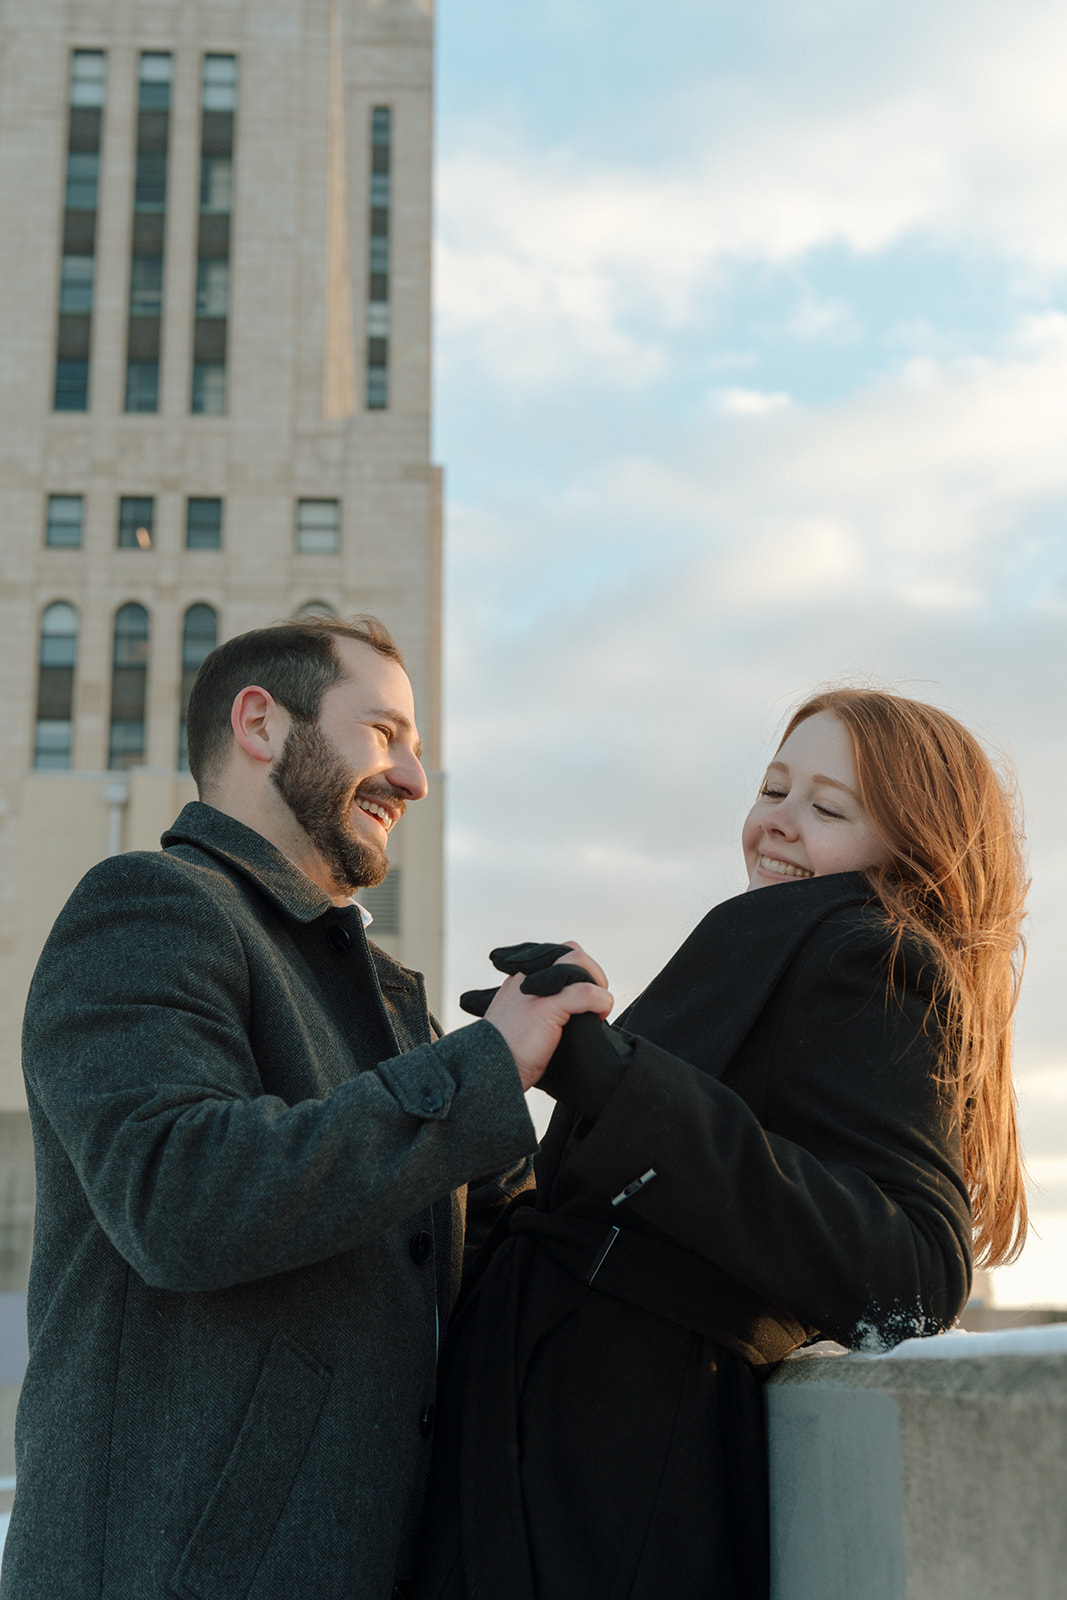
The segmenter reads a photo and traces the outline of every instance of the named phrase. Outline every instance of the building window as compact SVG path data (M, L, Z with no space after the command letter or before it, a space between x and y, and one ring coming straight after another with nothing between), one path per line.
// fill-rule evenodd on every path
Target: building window
M70 106L77 108L102 108L105 102L106 62L102 51L75 51L73 55L70 84Z
M147 52L140 55L128 321L126 381L124 409L129 413L155 413L159 410L161 343L161 327L172 61L169 53Z
M195 604L186 611L182 639L180 719L178 766L179 771L188 771L186 716L190 693L200 666L218 642L218 625L216 611L206 604Z
M231 213L233 194L234 121L237 102L237 62L234 56L206 55L202 65L201 100L200 204L197 249L197 276L190 409L194 414L216 416L224 414L227 406L227 349L230 294Z
M87 314L92 311L94 276L94 256L63 256L61 263L60 300L59 307L61 313Z
M224 361L204 362L194 362L191 411L196 415L223 416L226 411L226 370Z
M53 406L56 411L86 411L89 404L89 367L95 250L96 217L99 193L101 127L106 85L106 59L102 51L75 51L71 58L64 218L60 275L55 375Z
M108 759L109 770L120 770L143 763L145 749L145 720L149 635L149 618L145 607L135 603L128 603L119 609L115 617Z
M127 361L125 401L125 412L130 413L155 413L158 409L159 385L159 361Z
M198 497L187 500L186 517L186 545L187 549L216 550L221 547L222 499Z
M155 256L134 256L131 260L130 295L129 311L131 318L143 316L159 317L162 306L162 290L163 258Z
M339 617L336 609L328 602L321 600L311 600L302 605L294 615L298 618L307 618L322 617L335 620Z
M80 152L70 151L68 155L65 200L66 210L96 211L98 198L99 152Z
M366 405L368 409L381 410L388 408L389 390L391 176L392 114L390 107L373 107L371 118L371 144L369 274L366 341Z
M312 499L300 499L297 506L296 539L296 550L303 553L330 554L338 553L340 546L340 506L338 500Z
M201 157L200 211L218 214L230 214L232 203L232 161L229 155L209 155Z
M150 53L143 53L140 59L138 97L138 112L170 112L172 69L170 53Z
M400 903L401 899L401 869L393 866L384 882L373 888L361 888L358 893L358 900L373 916L373 930L375 935L399 935L401 931Z
M154 521L154 499L146 497L122 497L119 504L118 547L124 549L140 549L149 552L153 547Z
M54 410L59 411L86 411L88 407L89 365L88 360L57 359Z
M167 156L165 151L148 150L138 152L136 160L134 205L136 211L163 212L166 204Z
M236 110L237 98L237 59L231 55L208 55L204 57L202 87L202 110L209 113L232 113Z
M41 619L35 740L33 764L38 770L67 770L71 765L73 688L77 654L78 618L75 609L68 603L56 602L46 608Z
M205 259L197 263L196 314L198 318L225 318L228 313L229 287L229 261L217 259Z
M79 495L52 495L48 496L45 542L48 547L77 548L82 545L83 518L83 497Z

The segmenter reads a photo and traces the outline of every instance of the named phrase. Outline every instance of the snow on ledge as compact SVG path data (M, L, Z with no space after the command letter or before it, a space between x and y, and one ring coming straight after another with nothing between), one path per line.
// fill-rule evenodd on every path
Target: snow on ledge
M867 1359L954 1359L1006 1355L1029 1357L1067 1354L1067 1323L1051 1324L988 1332L971 1332L957 1330L929 1337L908 1339L887 1352Z

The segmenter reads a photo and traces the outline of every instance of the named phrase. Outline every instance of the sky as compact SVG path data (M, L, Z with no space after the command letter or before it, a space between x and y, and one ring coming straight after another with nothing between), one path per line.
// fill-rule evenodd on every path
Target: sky
M936 702L958 716L1013 765L1022 797L1033 877L1027 966L1017 1024L1017 1078L1036 1232L1019 1264L996 1274L997 1303L1067 1303L1067 1045L1060 1004L1067 936L1067 742L1063 706L1067 680L1067 11L1058 0L901 0L892 8L859 0L662 0L640 7L613 0L439 0L435 455L446 466L446 764L449 774L449 982L452 992L492 981L484 952L510 940L577 938L604 964L620 1004L636 995L711 904L743 889L739 828L790 707L826 681L871 682Z

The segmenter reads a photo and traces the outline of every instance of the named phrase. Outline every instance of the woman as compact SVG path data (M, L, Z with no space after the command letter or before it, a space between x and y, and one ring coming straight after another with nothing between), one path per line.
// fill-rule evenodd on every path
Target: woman
M950 1326L968 1296L973 1236L980 1262L995 1266L1019 1253L1026 1223L1010 1074L1010 1024L1016 996L1024 875L1012 803L976 739L944 712L885 692L840 689L816 696L794 714L742 834L749 892L713 909L614 1030L585 1016L570 1023L542 1085L560 1101L537 1161L537 1206L518 1207L458 1313L445 1375L419 1600L758 1600L768 1592L767 1513L760 1374L802 1342L820 1336L870 1350ZM511 977L487 1014L531 1003Z

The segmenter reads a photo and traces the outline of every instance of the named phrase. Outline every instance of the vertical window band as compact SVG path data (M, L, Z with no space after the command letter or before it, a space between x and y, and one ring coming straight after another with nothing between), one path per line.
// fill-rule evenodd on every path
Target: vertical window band
M150 52L140 56L127 341L125 412L157 412L159 408L163 271L172 63L170 54Z
M73 693L78 641L78 616L73 606L65 602L56 602L46 607L41 620L38 665L38 682L33 765L38 770L66 770L71 766Z
M68 99L69 111L65 203L61 260L53 408L57 411L87 411L89 403L89 374L102 118L106 95L106 57L102 51L76 51L72 52Z
M138 603L128 603L120 607L115 617L109 734L108 765L110 770L123 770L143 763L146 745L145 730L149 641L149 619L147 610Z
M205 55L203 62L201 90L201 150L196 292L190 410L197 415L223 415L227 408L227 341L230 292L231 214L233 187L234 122L237 103L237 61L233 55Z
M375 106L371 114L370 222L366 354L366 409L382 410L388 407L389 391L391 183L392 112L389 107Z
M187 710L191 690L200 666L218 642L218 621L216 611L208 604L198 603L189 607L185 614L182 639L179 744L178 753L178 771L188 771Z

